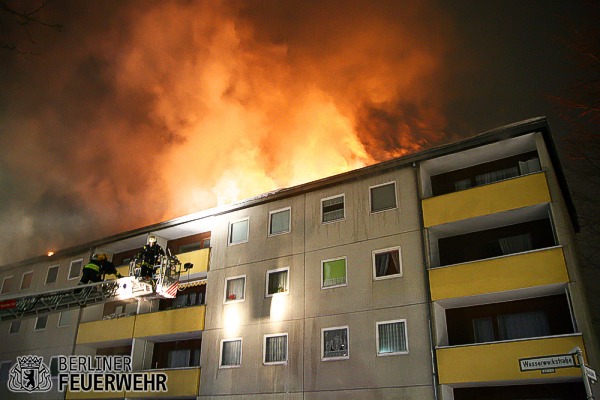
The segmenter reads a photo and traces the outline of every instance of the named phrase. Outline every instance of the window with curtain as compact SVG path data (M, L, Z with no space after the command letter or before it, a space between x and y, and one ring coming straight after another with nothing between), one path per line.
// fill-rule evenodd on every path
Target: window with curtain
M533 158L527 161L520 161L519 164L519 170L521 175L541 171L541 166L539 158Z
M191 349L178 349L176 350L172 350L168 352L167 357L167 368L182 368L190 366L190 361Z
M238 301L244 300L245 290L245 276L241 276L239 277L235 277L226 279L225 302L229 302Z
M375 279L397 276L401 276L401 267L400 248L398 247L373 251L373 266Z
M371 212L375 212L393 209L397 207L396 196L396 186L395 182L392 182L370 188Z
M81 260L76 260L71 262L68 277L68 279L73 279L78 278L81 274L81 270L83 262L83 260L79 259Z
M505 255L517 253L531 250L533 248L531 234L524 234L516 235L499 239L499 243L503 254Z
M242 346L242 338L232 339L222 340L221 347L220 368L226 368L237 367L241 366Z
M285 334L265 335L264 342L264 364L283 364L287 363L287 344L288 336L286 332Z
M346 258L335 259L322 261L322 288L329 288L348 285L347 284Z
M454 182L454 185L455 191L459 191L468 189L472 187L471 179L470 178L466 178L468 179L465 179Z
M493 183L498 181L515 177L519 175L519 171L516 166L500 170L490 172L478 175L475 178L477 186Z
M524 338L541 337L550 335L550 329L546 314L541 311L531 311L533 312L528 312L505 315L498 316L498 324L500 340L508 340Z
M71 325L72 315L72 311L64 311L60 313L59 319L58 326L62 327Z
M338 327L332 328L322 329L322 359L326 360L345 359L349 358L349 342L348 327Z
M49 267L46 279L46 284L50 284L56 282L57 277L59 268L59 266L52 266L50 267Z
M247 242L248 240L249 221L247 217L246 219L230 223L229 235L229 239L228 244L235 244Z
M323 199L321 200L322 212L322 223L330 222L342 219L345 217L344 207L345 199L343 194L339 196Z
M475 343L491 342L495 341L493 326L493 320L490 316L485 318L477 318L472 321L473 324L474 338Z
M397 320L393 321L377 322L377 341L378 355L391 355L404 354L408 353L408 349L406 325L406 320Z
M267 271L267 297L271 296L278 293L288 293L289 291L288 287L289 281L288 277L289 275L289 268L284 268L286 269L282 269Z
M290 232L290 222L291 208L270 212L269 217L269 235L276 235Z

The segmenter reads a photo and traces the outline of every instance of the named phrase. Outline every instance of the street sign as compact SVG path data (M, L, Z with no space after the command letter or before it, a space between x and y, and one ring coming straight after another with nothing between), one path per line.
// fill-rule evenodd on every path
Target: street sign
M585 372L588 377L592 380L595 381L597 381L597 376L595 370L587 366L585 366Z
M520 370L523 372L528 371L542 370L546 370L558 368L574 367L576 366L575 361L573 355L569 354L562 354L564 355L545 356L519 359Z

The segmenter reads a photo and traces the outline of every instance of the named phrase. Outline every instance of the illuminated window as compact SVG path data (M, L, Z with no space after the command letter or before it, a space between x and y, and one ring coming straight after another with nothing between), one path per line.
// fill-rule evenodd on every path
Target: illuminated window
M59 266L50 266L48 269L46 280L45 284L51 284L56 282L59 268Z
M34 329L36 331L40 330L44 330L46 328L48 317L46 314L45 316L41 316L37 317L36 322Z
M325 361L347 359L349 358L349 329L346 325L345 327L339 327L322 329L322 360Z
M269 235L276 235L290 232L291 220L291 208L281 209L282 210L271 211L269 214Z
M400 247L391 248L373 251L373 266L374 276L375 280L402 276L401 259Z
M287 364L287 351L288 333L282 334L272 334L264 336L263 355L263 361L265 365L270 365Z
M330 288L343 286L347 286L347 273L346 258L344 257L342 258L332 259L328 260L324 260L321 262L322 266L321 271L321 288Z
M2 287L1 294L9 293L10 292L12 288L12 284L14 280L14 276L4 277Z
M69 281L70 280L78 278L81 274L81 270L83 262L83 261L84 260L80 259L71 262L68 277Z
M33 271L28 272L24 273L22 279L20 289L23 290L30 288L31 286L32 281L33 277Z
M345 202L345 195L339 195L332 197L326 198L321 200L322 218L322 223L337 221L345 218L345 210L344 206Z
M242 352L242 338L237 338L235 339L227 339L221 340L221 344L220 349L221 352L220 357L220 364L219 368L233 368L241 366Z
M248 241L249 219L248 218L241 220L230 223L229 230L229 239L228 241L229 245L239 244L240 243L244 243Z
M225 297L224 302L226 303L243 301L245 297L245 284L246 276L238 276L237 277L227 278L225 282Z
M376 324L377 332L376 330L377 340L377 354L380 356L396 355L408 353L408 346L406 326L406 320L396 320L394 321L377 322Z
M267 280L266 284L267 290L266 296L269 297L275 294L280 293L289 293L289 268L283 268L279 269L267 271Z
M396 197L396 186L395 182L391 182L376 186L370 187L370 197L371 213L397 208Z

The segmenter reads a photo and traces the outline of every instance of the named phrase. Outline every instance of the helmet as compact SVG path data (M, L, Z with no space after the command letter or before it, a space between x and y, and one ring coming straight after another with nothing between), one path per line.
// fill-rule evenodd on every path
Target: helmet
M91 260L96 261L103 261L107 260L107 255L103 253L98 254L96 253L92 255Z
M152 245L156 243L157 241L156 236L152 235L150 235L149 237L148 235L147 243L150 245Z

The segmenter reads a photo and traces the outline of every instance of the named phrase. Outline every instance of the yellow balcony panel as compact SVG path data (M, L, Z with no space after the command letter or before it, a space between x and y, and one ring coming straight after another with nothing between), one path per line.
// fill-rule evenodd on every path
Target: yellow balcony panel
M77 344L96 343L125 339L131 339L133 335L135 316L119 318L114 319L89 322L83 323L79 325L77 340Z
M462 191L447 194L426 199L422 201L424 224L426 228L447 223L491 214L549 202L551 199L546 179L545 173L536 173Z
M200 331L204 330L205 314L206 309L204 305L163 311L153 313L137 315L133 335L135 337L144 337L164 335L178 333Z
M158 392L138 393L134 393L126 392L126 398L143 398L147 397L158 398L193 397L198 396L200 380L200 367L195 368L146 371L149 373L156 373L158 372L167 374L167 387L168 391L162 393Z
M500 292L517 289L563 283L568 282L568 276L562 247L551 248L467 263L444 267L434 268L429 271L432 300L436 301L445 299Z
M441 348L436 349L440 384L452 385L456 384L501 381L515 381L581 377L581 372L578 367L556 368L554 373L542 374L539 370L522 372L520 368L519 359L566 354L577 345L584 350L583 341L581 335L564 336L534 339Z
M208 271L209 263L210 252L210 248L207 248L198 250L185 253L179 254L177 256L183 266L185 263L190 262L193 264L193 268L189 270L190 274L206 272Z
M123 276L129 276L129 265L124 265L116 268L119 273Z

